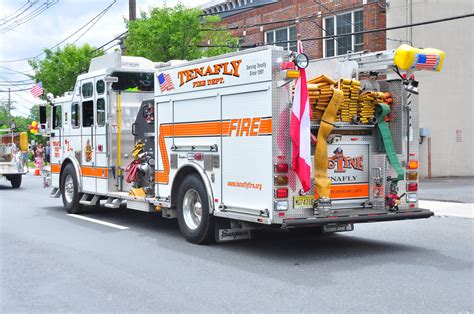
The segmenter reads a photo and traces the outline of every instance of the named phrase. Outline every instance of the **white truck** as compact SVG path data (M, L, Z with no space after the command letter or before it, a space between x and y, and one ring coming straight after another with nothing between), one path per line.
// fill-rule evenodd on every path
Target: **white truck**
M328 232L353 230L353 223L359 223L424 218L430 217L434 213L417 207L418 173L418 108L415 95L409 101L406 89L408 81L401 78L378 80L383 89L393 95L393 121L388 123L397 157L404 169L403 178L395 186L391 183L396 174L382 146L377 124L355 124L351 122L335 122L333 131L327 140L329 154L328 175L332 182L330 203L319 207L314 187L305 193L296 175L291 169L291 142L289 133L294 75L282 70L282 65L297 60L294 53L276 47L266 46L200 60L159 65L143 58L109 55L92 60L89 72L79 76L71 94L53 100L51 147L52 197L61 197L68 212L79 213L87 206L97 205L102 199L106 208L117 208L125 203L127 208L149 212L159 212L165 218L177 218L182 235L193 244L250 238L252 229L274 226L285 228L313 228ZM394 68L393 51L370 55L358 54L342 62L350 61L352 79L373 69L382 74ZM311 132L317 134L320 123L312 121Z
M13 188L20 188L22 181L22 175L26 174L22 152L27 150L27 144L23 144L24 147L20 147L20 136L23 137L27 134L14 133L12 129L1 129L0 131L8 132L5 134L0 134L0 177L3 177L10 182Z

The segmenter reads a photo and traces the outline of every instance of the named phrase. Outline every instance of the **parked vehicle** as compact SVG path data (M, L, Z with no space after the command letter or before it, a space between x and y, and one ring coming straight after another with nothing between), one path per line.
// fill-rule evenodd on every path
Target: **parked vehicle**
M24 160L22 152L28 149L27 135L25 132L21 133L15 133L10 129L3 129L2 131L6 131L9 133L7 134L0 135L0 177L6 178L11 184L13 188L20 188L22 181L22 177L26 172L24 166Z

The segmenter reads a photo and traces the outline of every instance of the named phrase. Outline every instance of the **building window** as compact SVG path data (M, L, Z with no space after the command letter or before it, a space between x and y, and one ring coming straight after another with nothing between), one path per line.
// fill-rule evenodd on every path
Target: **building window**
M265 44L272 45L280 46L287 50L297 51L296 38L296 27L294 26L287 27L278 29L265 32Z
M325 32L323 36L339 35L362 31L363 29L363 11L354 11L334 16L324 18L324 26ZM363 51L363 34L359 34L357 35L350 35L334 38L324 40L324 57L330 57L338 55L342 55L352 51Z

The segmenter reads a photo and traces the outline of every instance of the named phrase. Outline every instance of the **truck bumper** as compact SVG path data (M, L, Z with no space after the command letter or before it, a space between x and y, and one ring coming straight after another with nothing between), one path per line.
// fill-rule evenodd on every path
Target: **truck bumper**
M17 175L24 175L28 172L0 172L0 176L4 176Z
M286 228L308 227L317 226L322 226L328 224L341 223L339 224L361 223L389 221L412 219L429 218L435 214L429 210L421 209L413 209L408 211L390 213L376 214L369 214L349 216L338 216L323 218L305 218L285 219L283 222L283 227Z

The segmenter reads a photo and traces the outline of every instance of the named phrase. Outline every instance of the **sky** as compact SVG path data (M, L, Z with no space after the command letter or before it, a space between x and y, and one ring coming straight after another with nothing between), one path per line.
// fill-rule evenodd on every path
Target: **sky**
M38 2L31 10L46 2L52 2L57 0L0 0L0 91L8 90L8 81L15 81L29 79L25 76L12 71L32 73L27 61L9 62L5 61L29 58L38 55L43 49L52 47L76 31L114 1L112 0L60 0L36 17L8 31L4 28L6 18L24 5L28 2ZM128 0L117 0L111 8L84 36L77 40L81 32L68 40L63 45L78 40L75 44L80 45L88 43L95 47L99 47L125 31L124 18L128 18ZM136 0L137 10L137 16L143 11L148 11L151 7L172 6L181 3L187 6L194 7L210 2L210 0ZM11 93L11 98L16 108L11 114L16 115L27 116L31 107L36 103L41 103L38 99L32 96L29 91ZM5 101L8 97L8 93L0 92L0 101ZM30 88L31 84L17 87L10 87L16 89Z

